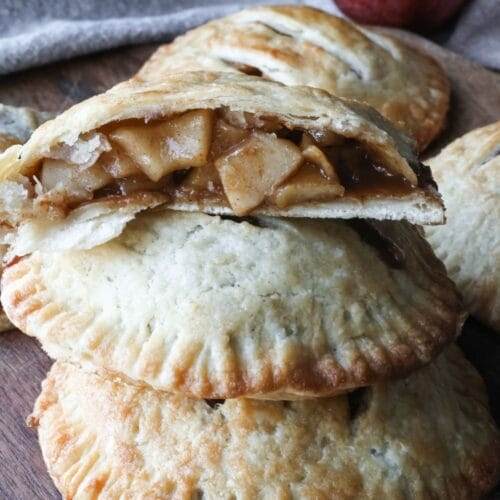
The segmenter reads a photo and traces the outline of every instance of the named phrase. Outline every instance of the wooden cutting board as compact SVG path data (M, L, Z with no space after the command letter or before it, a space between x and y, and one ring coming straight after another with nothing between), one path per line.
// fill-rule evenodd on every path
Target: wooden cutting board
M33 339L14 331L0 335L0 499L16 500L53 499L60 498L47 473L39 449L35 432L24 426L39 390L39 384L52 363ZM155 48L153 44L100 53L0 78L0 102L21 106L29 106L50 111L61 111L73 104L108 88L132 75ZM486 70L415 35L393 30L386 30L435 57L443 65L452 83L452 105L446 130L430 150L436 151L453 139L474 128L500 119L500 76ZM469 319L459 342L468 356L485 378L489 390L493 413L500 425L500 336Z

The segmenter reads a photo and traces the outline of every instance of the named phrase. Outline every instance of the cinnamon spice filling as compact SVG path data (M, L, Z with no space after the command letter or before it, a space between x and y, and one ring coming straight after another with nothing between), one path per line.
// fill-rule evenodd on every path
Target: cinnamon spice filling
M346 196L361 199L373 196L382 195L404 196L412 192L416 188L404 176L397 174L392 174L387 171L382 162L376 155L365 150L362 145L350 139L344 145L333 148L329 148L327 154L329 158L336 167L341 183L346 188Z
M405 196L418 188L412 180L418 179L419 169L407 176L388 167L376 152L358 141L345 138L332 132L289 130L274 118L224 110L194 110L162 120L146 123L140 120L130 120L109 124L97 131L82 136L74 146L61 145L50 152L32 178L38 185L38 196L43 203L60 202L62 196L71 208L89 200L112 196L122 196L145 191L166 193L173 203L215 204L230 207L236 215L243 216L262 206L284 208L307 202L322 202L342 198L360 199L386 195Z

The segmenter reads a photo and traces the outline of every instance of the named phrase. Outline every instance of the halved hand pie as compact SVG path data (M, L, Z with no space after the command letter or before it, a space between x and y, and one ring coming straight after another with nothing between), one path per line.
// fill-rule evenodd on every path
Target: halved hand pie
M347 499L414 498L467 499L480 497L494 487L500 472L500 436L488 411L487 398L480 377L455 346L451 347L432 364L404 380L382 384L331 399L288 402L270 402L242 399L219 401L192 400L123 383L113 378L87 372L70 364L56 362L44 383L29 424L37 427L41 448L50 474L64 498L290 498L311 499L326 498Z
M457 284L471 313L500 333L500 121L472 131L453 142L428 162L442 187L447 210L447 224L438 230L426 230L426 234L436 253L444 262L451 277Z
M376 112L359 104L343 101L318 90L307 88L293 88L241 74L195 72L169 76L163 83L145 84L129 81L75 106L38 129L26 145L12 147L0 157L0 210L4 219L14 225L25 219L35 220L64 218L72 209L97 201L126 199L139 193L152 193L172 208L238 215L253 213L287 216L396 219L406 219L418 223L440 223L443 219L443 209L429 171L416 160L406 139L398 133Z
M38 111L30 108L9 106L0 103L0 154L12 145L21 144L27 140L35 128L48 119L52 117L51 113ZM12 329L13 326L6 316L2 308L0 306L0 332ZM7 245L0 245L0 256L3 256L7 250ZM0 236L4 229L0 230Z
M118 238L86 251L49 252L38 251L7 266L2 278L2 302L10 320L24 332L38 338L50 357L93 365L156 388L202 398L254 397L278 399L332 395L382 379L402 375L429 361L459 332L463 317L458 295L442 266L416 228L402 221L340 221L261 217L248 220L228 219L196 213L159 210L141 214L129 224Z
M448 80L442 69L430 58L392 38L307 6L258 6L205 24L179 37L172 43L160 47L138 73L137 78L145 80L160 80L170 73L192 70L225 71L247 73L290 85L304 85L320 88L340 97L356 100L370 105L416 140L421 151L439 133L443 126L448 108L450 89Z

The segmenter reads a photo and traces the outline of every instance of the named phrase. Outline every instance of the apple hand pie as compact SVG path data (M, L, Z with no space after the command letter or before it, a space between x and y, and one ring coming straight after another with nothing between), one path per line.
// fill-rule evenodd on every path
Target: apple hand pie
M0 154L11 146L25 142L39 125L52 117L51 113L39 111L23 107L17 107L6 105L0 103ZM0 308L0 332L10 330L13 326L6 316L2 308ZM3 256L7 251L7 245L0 244L0 256Z
M500 475L500 436L489 413L485 391L480 377L455 346L451 346L435 362L404 380L381 384L343 396L305 401L275 402L240 399L221 401L193 400L124 383L102 374L92 374L68 363L56 362L44 382L29 424L38 428L39 442L50 474L64 498L208 498L269 499L286 498L309 499L411 499L435 498L454 500L479 498L493 488Z
M192 72L170 76L160 83L125 82L107 92L84 101L39 128L25 145L10 147L0 158L0 217L15 228L21 221L63 220L72 210L97 201L122 202L131 196L148 195L145 207L151 207L151 198L174 209L238 215L258 214L338 218L367 217L378 219L407 219L416 223L442 223L443 207L429 170L417 161L406 138L397 132L375 111L360 104L341 100L317 89L292 87L241 74Z
M2 302L10 320L24 332L39 339L46 352L53 358L88 364L156 388L202 398L251 397L285 399L331 395L407 373L430 360L459 333L464 315L455 287L417 228L403 221L332 220L261 217L244 220L168 210L147 211L128 223L120 237L87 251L37 251L6 266L2 279Z
M259 76L289 85L304 85L323 89L334 95L363 102L371 106L417 141L420 151L440 132L443 127L449 103L450 87L445 73L431 58L390 37L307 6L259 6L207 23L179 37L172 43L160 47L138 73L137 78L145 80L160 80L170 73L193 70L240 72Z
M454 141L428 162L442 187L447 210L447 224L437 230L426 229L426 234L436 253L444 262L451 277L457 284L471 313L500 333L500 121L475 130Z

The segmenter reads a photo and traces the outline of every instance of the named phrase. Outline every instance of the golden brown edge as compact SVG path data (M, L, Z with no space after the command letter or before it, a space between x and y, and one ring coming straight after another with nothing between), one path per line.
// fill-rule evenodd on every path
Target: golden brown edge
M368 358L362 352L351 364L352 368L348 370L330 356L315 360L310 354L301 351L302 361L294 364L293 368L285 371L275 366L269 360L257 377L250 377L236 366L231 373L226 373L225 384L214 384L214 380L207 377L201 381L194 381L189 377L191 365L175 366L176 381L167 387L155 387L156 389L180 392L195 398L222 399L247 396L263 396L290 392L304 396L331 396L358 387L369 385L378 381L405 375L430 361L458 335L466 316L457 295L438 334L418 344L419 357L410 341L402 342L387 349L381 347ZM19 291L14 283L30 273L30 257L25 257L14 262L4 271L1 284L2 302L9 318L17 327L28 335L37 337L39 325L27 320L39 311L41 323L50 320L50 327L44 330L44 336L53 332L60 335L69 330L84 331L89 322L76 312L66 312L61 304L41 300L40 296L48 299L43 282L29 282ZM50 356L53 350L59 354L57 346L52 347L50 341L46 342L41 338L42 346ZM102 370L125 379L123 375L101 366ZM448 279L444 272L436 274L436 280ZM421 245L428 246L423 240ZM144 381L140 385L149 385Z

